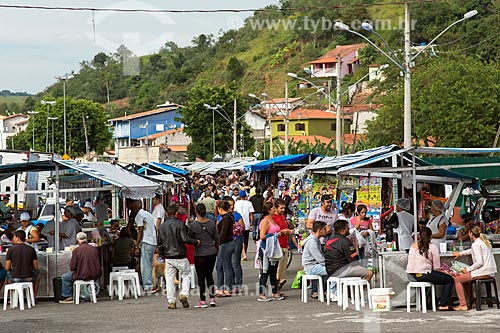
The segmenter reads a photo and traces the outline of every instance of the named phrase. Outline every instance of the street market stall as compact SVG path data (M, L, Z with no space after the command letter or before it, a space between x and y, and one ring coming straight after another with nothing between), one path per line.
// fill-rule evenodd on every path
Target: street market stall
M45 190L58 198L63 194L67 195L97 191L111 191L113 217L118 216L119 194L123 200L127 198L138 199L151 198L160 187L157 183L143 178L117 165L102 162L86 163L81 163L74 161L52 160L54 161L32 162L18 164L0 165L0 174L13 174L26 171L34 172L51 170L55 172L55 189ZM58 240L56 239L54 249L50 252L38 252L40 268L40 288L37 296L44 297L53 297L53 292L51 279L62 274L69 269L69 263L71 256L71 248L60 249ZM63 170L70 170L100 181L101 186L96 188L70 188L66 189L60 188L60 176ZM92 228L85 230L92 234L96 234L94 238L100 255L102 275L98 283L102 286L106 285L109 274L110 260L109 239L97 235L101 232L94 233L99 229ZM62 220L59 200L55 200L54 220L58 221ZM15 193L40 193L40 191L26 190ZM59 223L55 223L55 234L59 236ZM5 253L0 253L0 262L5 263Z

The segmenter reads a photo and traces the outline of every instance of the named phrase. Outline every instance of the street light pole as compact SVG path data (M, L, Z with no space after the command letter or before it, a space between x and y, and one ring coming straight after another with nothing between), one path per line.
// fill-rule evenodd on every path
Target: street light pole
M85 116L82 112L82 117L84 129L85 138L86 156L87 161L89 161L89 151L88 136L87 129L86 120L88 117L89 116Z
M358 36L365 40L401 69L404 76L404 133L403 138L404 144L404 148L408 148L412 146L411 126L411 63L419 54L432 45L433 42L445 32L454 25L465 20L475 16L478 12L474 10L467 12L462 19L457 20L448 26L427 45L421 50L415 56L411 57L411 49L410 32L411 28L410 15L410 4L405 1L405 25L404 54L405 60L404 65L396 58L394 53L385 40L377 33L376 35L383 40L384 44L388 47L392 55L392 57L385 52L379 47L373 43L370 39L359 33L350 29L347 25L340 22L335 22L335 28L349 32ZM364 21L361 28L374 33L373 27L368 23Z
M64 137L64 153L66 156L67 152L67 127L66 106L66 81L69 79L73 78L74 76L70 74L65 74L64 76L60 76L56 77L58 79L63 81L63 117Z
M233 157L236 157L237 153L237 101L235 97L234 101L234 105L233 109L234 113L233 130Z
M336 152L337 156L341 156L342 154L341 129L341 116L340 114L341 110L340 104L341 106L341 77L340 79L341 73L341 58L340 53L337 57L336 72L337 80L337 84L336 107L336 128L335 126L336 132Z
M28 114L32 116L30 117L33 117L32 126L32 151L35 151L35 115L39 113L39 112L32 111L28 111Z
M52 106L56 104L56 102L54 101L46 101L42 100L41 103L43 105L47 105L47 114L46 133L46 152L49 152L48 148L49 142L48 138L49 136L49 126L50 108L51 104Z
M288 92L288 81L287 79L285 86L285 108L284 121L285 129L284 154L287 155L289 154L289 113Z
M48 117L49 120L51 120L52 130L52 144L51 142L52 148L52 153L53 155L55 151L54 150L54 120L56 120L59 118L57 117Z
M213 152L213 156L214 158L216 153L215 142L215 109L218 107L213 107L208 104L205 103L204 106L208 109L212 110L212 131L212 138Z

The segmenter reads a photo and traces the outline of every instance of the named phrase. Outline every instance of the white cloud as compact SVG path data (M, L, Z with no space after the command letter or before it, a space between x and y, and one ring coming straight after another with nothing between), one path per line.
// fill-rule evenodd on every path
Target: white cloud
M194 37L203 33L217 36L220 30L229 30L228 20L233 17L248 17L253 13L214 13L208 14L198 13L168 14L96 12L92 23L92 13L88 11L66 11L0 8L0 74L0 90L38 92L54 82L54 77L78 69L80 61L92 59L97 52L113 52L122 43L138 55L155 52L166 42L171 40L182 46L188 45ZM226 0L210 1L190 0L161 2L149 0L137 1L102 1L92 0L83 2L74 0L47 0L43 2L32 0L17 1L13 0L3 0L1 4L58 6L69 7L73 6L101 8L149 8L172 9L228 9L261 8L270 4L277 4L279 0L262 0L242 1Z

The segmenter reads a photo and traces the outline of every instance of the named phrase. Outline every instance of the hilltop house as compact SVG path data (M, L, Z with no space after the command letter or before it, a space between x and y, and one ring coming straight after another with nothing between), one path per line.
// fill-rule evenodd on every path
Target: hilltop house
M352 75L360 65L358 51L368 44L361 43L359 44L343 45L339 46L313 61L308 62L313 77L322 77L329 78L337 76L337 69L338 55L341 59L340 75L342 79L346 75Z
M119 162L129 163L158 162L163 162L169 159L168 154L173 151L181 154L174 160L185 159L181 157L187 152L187 146L192 140L185 135L183 130L184 124L177 119L180 118L179 109L183 106L173 103L167 102L165 104L157 105L157 109L112 119L110 121L114 129L113 138L115 142L116 155Z
M0 116L0 149L5 149L9 148L12 149L12 143L9 143L9 138L18 134L23 131L27 128L28 122L29 117L23 114L14 114L7 116Z

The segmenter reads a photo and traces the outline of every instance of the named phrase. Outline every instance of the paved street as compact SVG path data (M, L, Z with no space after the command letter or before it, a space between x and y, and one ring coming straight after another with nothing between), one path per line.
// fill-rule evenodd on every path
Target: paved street
M498 332L500 328L500 310L491 310L460 312L406 313L406 308L398 308L388 313L374 313L368 310L356 313L352 308L344 311L335 304L329 305L313 300L306 304L301 304L299 290L289 290L294 273L290 272L284 290L289 296L287 300L264 303L256 303L255 295L241 296L219 299L217 308L199 309L195 308L183 309L167 310L166 297L159 295L140 297L139 299L111 300L102 292L96 304L86 302L76 305L55 304L51 301L42 301L34 308L23 311L15 310L0 311L0 326L2 332L16 331L39 332L163 332L167 329L175 332L226 331L287 331L292 332L325 329L337 332L409 332L413 331L426 332ZM253 260L243 263L245 282L250 286L250 293L254 292L257 279L257 270L253 269ZM296 254L292 263L293 271L300 265L300 257ZM197 297L191 297L190 301L193 306Z

